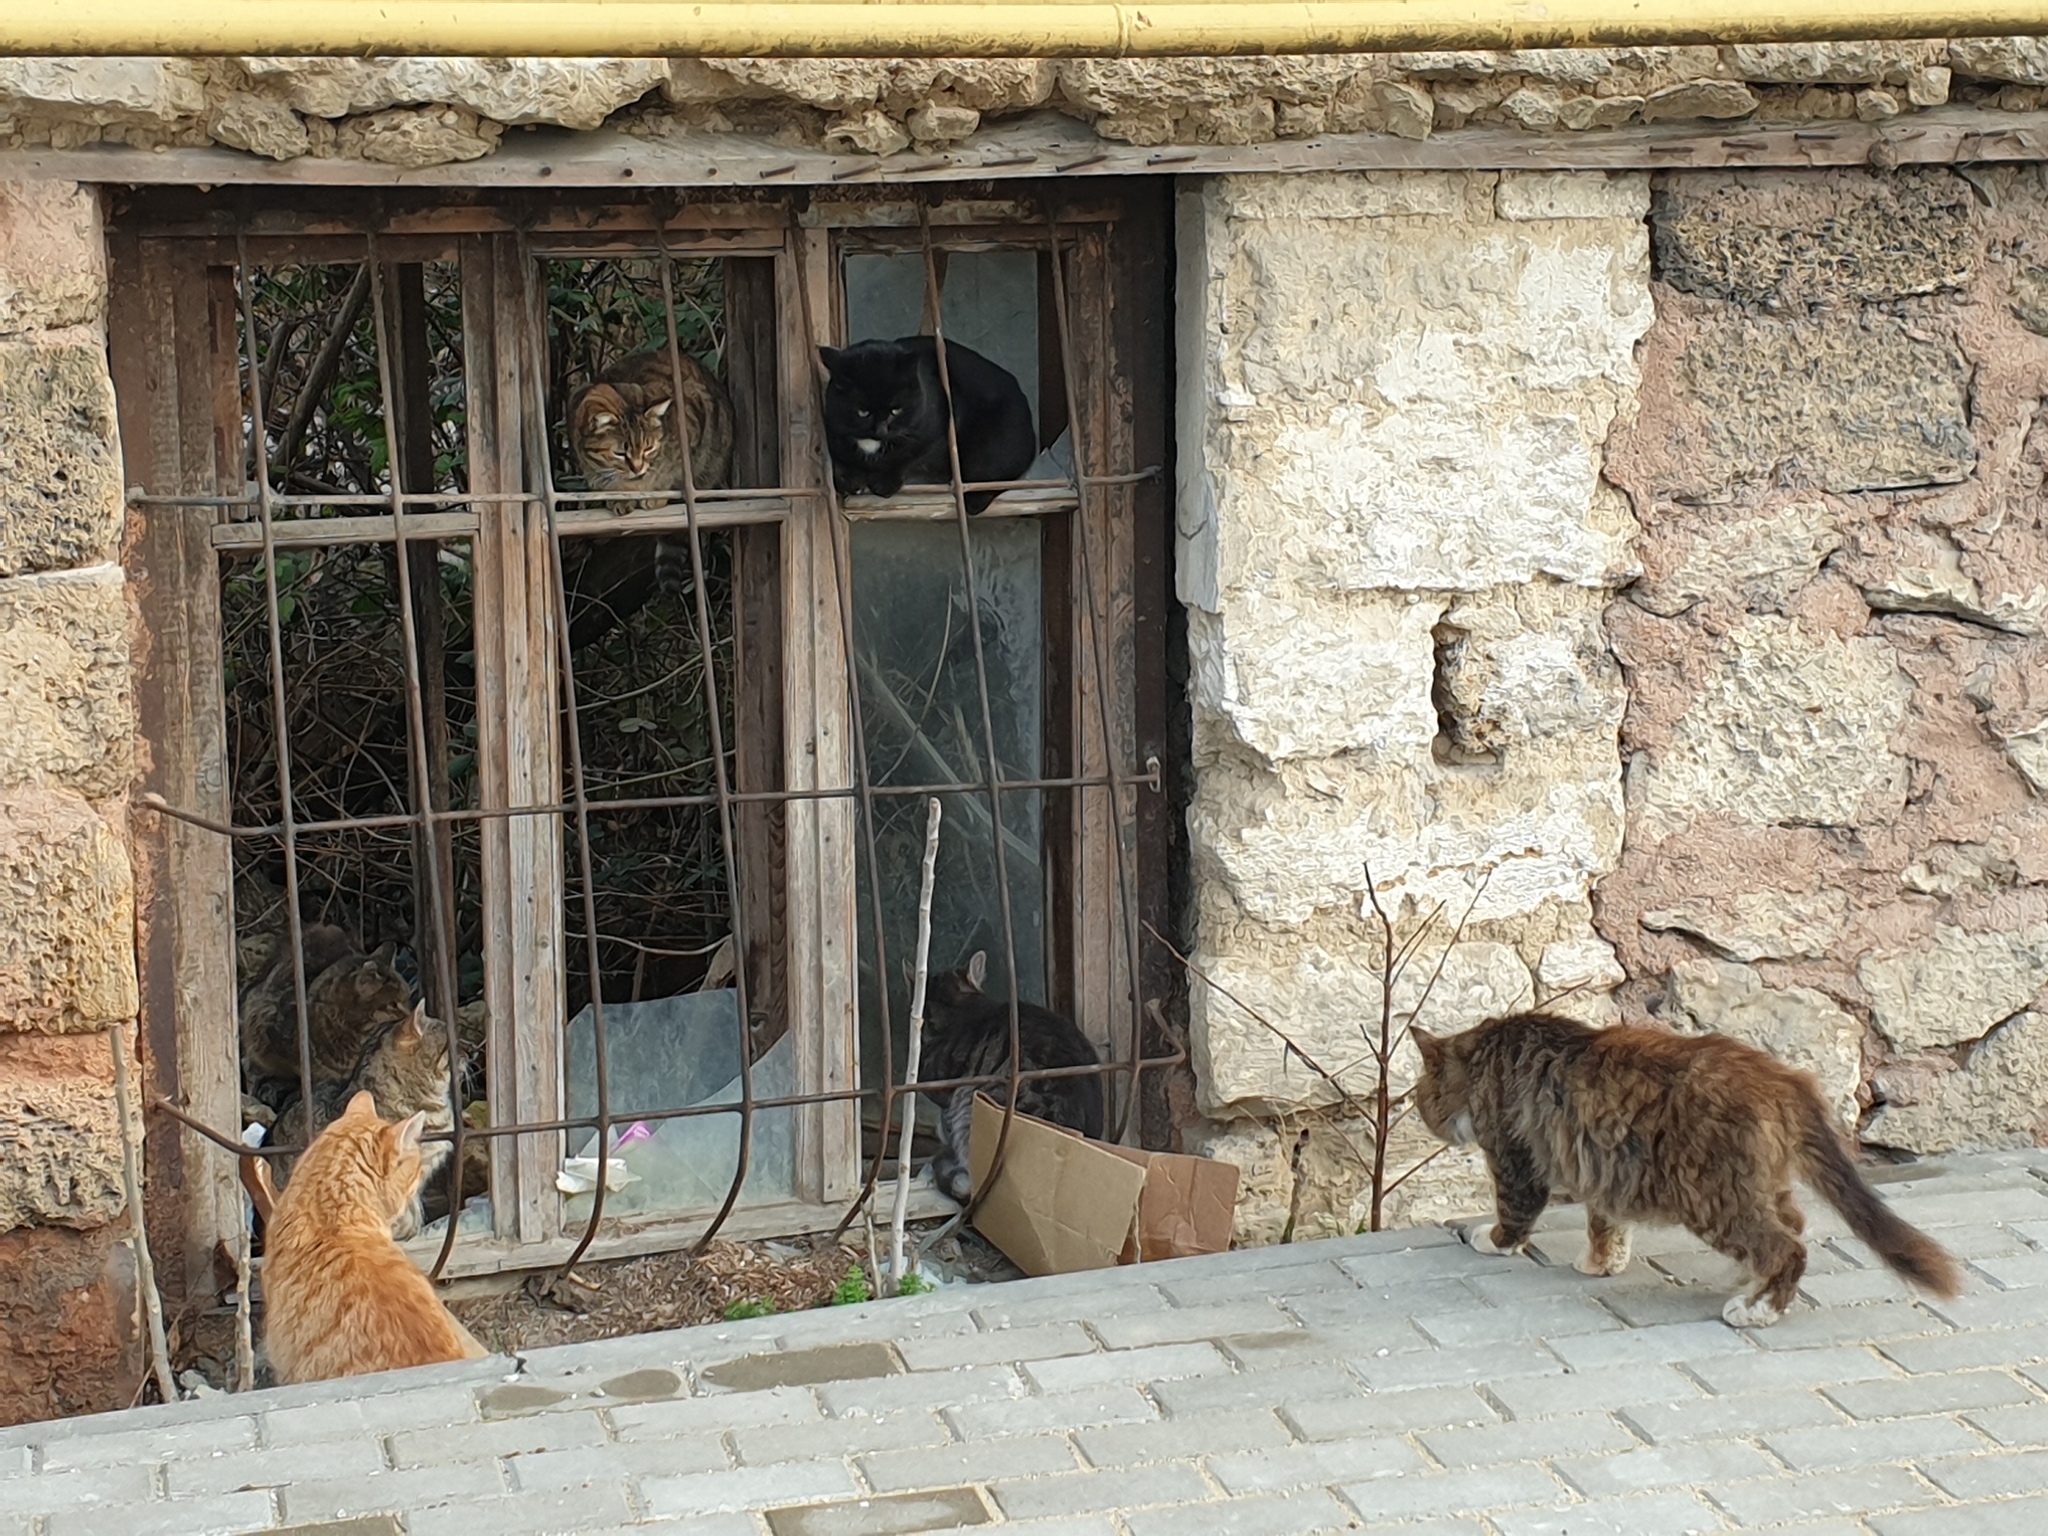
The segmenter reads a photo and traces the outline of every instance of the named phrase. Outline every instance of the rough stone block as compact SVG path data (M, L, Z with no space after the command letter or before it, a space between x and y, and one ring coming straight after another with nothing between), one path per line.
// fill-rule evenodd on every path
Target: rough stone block
M1888 746L1911 700L1911 686L1884 640L1816 635L1792 620L1755 615L1734 628L1701 668L1693 699L1671 723L1667 742L1634 757L1627 777L1630 809L1636 825L1651 836L1668 836L1714 814L1753 824L1852 826L1904 803L1907 768ZM1616 636L1626 662L1634 648L1625 634Z
M1751 612L1778 608L1808 584L1843 541L1839 514L1831 501L1811 495L1767 497L1757 507L1655 505L1644 519L1645 538L1640 549L1644 576L1628 593L1631 600L1651 612L1670 618L1708 600L1735 601Z
M1670 327L1668 343L1684 347L1670 383L1682 404L1656 421L1664 435L1653 490L1681 499L1718 500L1734 489L1778 484L1844 493L1959 483L1972 475L1977 457L1967 409L1971 363L1956 346L1882 314L1825 309L1803 318L1783 319L1718 308L1700 314L1692 325ZM1653 355L1644 374L1655 388L1665 385Z
M1799 172L1707 172L1667 178L1658 187L1651 212L1656 275L1676 288L1705 297L1773 307L1874 302L1967 287L1973 279L1978 242L1975 199L1968 185L1947 168L1877 173L1845 169L1822 176Z
M0 1233L24 1226L94 1227L113 1219L125 1208L121 1184L122 1148L115 1108L110 1051L105 1035L44 1036L0 1033Z
M0 1032L92 1033L133 1017L139 1008L134 953L132 879L125 848L105 821L78 797L51 789L25 788L8 792L0 806Z
M2010 36L1951 40L1948 46L1948 55L1954 71L1967 76L2026 84L2048 84L2048 39L2029 36Z
M97 195L92 189L61 181L0 182L0 335L35 330L48 330L97 323L104 313L106 273Z
M111 1227L86 1231L55 1228L23 1228L0 1236L0 1317L37 1320L34 1327L0 1327L0 1426L112 1410L132 1403L141 1383L143 1368L132 1251Z
M147 132L168 133L190 125L205 106L203 61L150 56L105 58L61 57L0 59L0 116L33 142L50 142L66 147L95 140L105 128L138 128Z
M0 466L0 577L100 563L113 559L124 515L122 473L112 387L104 347L96 334L80 329L32 339L0 338ZM0 246L0 307L7 303L6 249ZM0 240L10 210L0 198ZM103 282L101 275L89 271L79 283Z
M121 570L100 565L89 569L0 579L0 723L0 787L42 783L69 788L94 799L115 796L128 788L131 779L135 728L129 661L129 620Z
M1872 998L1873 1021L1897 1049L1914 1050L1978 1039L2025 1008L2048 982L2048 928L1977 933L1946 925L1937 929L1933 946L1865 957L1858 966L1858 978Z
M576 129L597 128L611 112L665 85L670 73L665 59L595 58L479 58L313 59L297 57L244 57L240 61L260 89L276 93L295 110L317 117L337 118L394 107L441 103L463 106L503 124L553 124Z
M1864 1138L1873 1144L1925 1154L1951 1151L1961 1147L2038 1146L2048 1139L2048 1014L2029 1010L1996 1027L1971 1049L1966 1066L1935 1076L1925 1091L1910 1102L1887 1101L1878 1105L1864 1128Z
M1649 177L1641 173L1503 171L1496 189L1496 212L1501 218L1519 221L1553 219L1617 219L1641 222L1651 207Z

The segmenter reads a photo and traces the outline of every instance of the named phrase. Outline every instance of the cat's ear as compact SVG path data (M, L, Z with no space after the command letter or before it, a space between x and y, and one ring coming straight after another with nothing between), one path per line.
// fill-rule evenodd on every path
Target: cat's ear
M589 420L585 425L586 431L594 433L612 427L616 422L616 418L611 412L600 412Z
M843 355L842 350L824 346L817 348L820 360L828 373L835 373Z
M374 1097L368 1090L362 1090L352 1096L344 1112L344 1117L376 1117L376 1109Z
M977 950L970 958L966 969L969 982L979 991L984 986L987 972L987 956L985 950Z
M665 398L648 407L645 414L657 422L663 420L668 412L673 402L672 398Z
M1410 1033L1421 1055L1427 1069L1434 1071L1442 1061L1444 1053L1444 1044L1442 1040L1418 1027L1411 1027Z
M388 941L376 948L371 957L375 961L384 965L389 965L393 963L397 952L397 945L395 941Z
M417 1111L396 1127L396 1148L401 1155L419 1153L425 1120L425 1111Z
M401 1026L400 1033L402 1038L408 1042L416 1042L424 1038L428 1021L425 1009L425 1002L422 1000L415 1004L411 1013Z

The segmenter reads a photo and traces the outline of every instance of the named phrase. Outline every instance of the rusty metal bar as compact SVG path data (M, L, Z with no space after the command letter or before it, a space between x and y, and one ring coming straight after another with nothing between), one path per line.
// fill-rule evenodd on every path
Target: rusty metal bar
M925 269L927 302L932 321L937 369L946 406L946 431L949 465L961 551L983 738L988 761L991 832L1008 981L1009 1075L1002 1123L986 1184L971 1190L965 1213L969 1218L1001 1171L1020 1086L1020 1005L1013 912L1003 831L1002 775L993 724L979 601L972 559L972 546L957 434L957 424L942 318L942 293L931 229L929 197L918 200L920 239Z
M289 944L299 1033L299 1060L301 1095L308 1126L313 1122L314 1099L308 999L303 940L303 919L299 905L297 843L273 520L273 505L268 465L267 423L256 344L252 278L245 235L237 235L237 289L243 324L242 348L250 403L251 444L263 541L263 554L273 707L272 736L276 756L285 875L286 939ZM236 1008L237 1059L240 1054L240 1017Z

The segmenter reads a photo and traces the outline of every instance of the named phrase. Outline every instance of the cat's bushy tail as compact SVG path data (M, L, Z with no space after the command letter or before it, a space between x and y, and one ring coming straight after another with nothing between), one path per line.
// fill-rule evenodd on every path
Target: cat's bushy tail
M1841 1215L1850 1229L1893 1270L1912 1283L1940 1297L1954 1297L1961 1292L1961 1275L1955 1259L1937 1242L1896 1215L1857 1170L1817 1090L1801 1094L1798 1131L1805 1177Z

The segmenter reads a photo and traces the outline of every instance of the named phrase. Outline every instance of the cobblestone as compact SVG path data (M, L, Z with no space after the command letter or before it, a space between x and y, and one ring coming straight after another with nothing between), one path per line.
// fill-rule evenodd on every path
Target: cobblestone
M2048 1181L2048 1159L2002 1156L1915 1165L1886 1195L1943 1234L1976 1268L1970 1293L1952 1303L1910 1298L1848 1237L1818 1247L1806 1303L1774 1329L1731 1331L1717 1317L1735 1281L1726 1263L1676 1234L1644 1232L1630 1273L1601 1281L1529 1259L1483 1259L1446 1231L1387 1233L697 1329L367 1378L0 1431L0 1536L460 1536L689 1530L693 1536L887 1529L923 1496L1038 1536L1280 1536L1364 1526L1425 1536L1658 1536L1756 1525L1781 1536L2016 1536L2048 1530ZM703 1372L744 1355L764 1359L841 1345L908 1366L887 1376L758 1389L709 1390ZM682 1396L637 1402L603 1394L604 1382L668 1371ZM1578 1212L1546 1215L1543 1240L1559 1255L1578 1252Z

